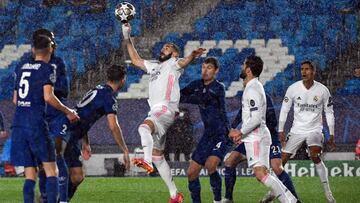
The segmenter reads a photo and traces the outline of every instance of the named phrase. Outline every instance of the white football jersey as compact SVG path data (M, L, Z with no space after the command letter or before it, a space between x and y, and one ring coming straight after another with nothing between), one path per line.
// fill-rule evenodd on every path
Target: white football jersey
M320 83L315 80L313 85L310 89L306 89L304 85L302 80L297 82L296 82L289 87L283 100L279 120L279 132L283 132L284 127L287 117L289 110L294 103L294 118L290 132L294 134L308 134L316 132L317 133L322 133L323 124L322 114L324 109L327 121L329 128L330 134L334 135L334 121L333 102L329 91L327 87Z
M144 64L148 74L150 74L149 85L149 97L148 102L151 110L154 106L163 105L167 106L170 110L174 111L178 111L178 107L180 99L180 95L179 78L183 72L183 70L178 64L178 58L173 58L173 57L162 63L156 63L144 60Z
M260 137L267 136L271 137L268 128L267 130L266 121L266 98L264 89L262 85L256 77L247 83L242 97L242 119L243 123L241 129L241 131L244 136L243 142L247 142L247 139L251 139L250 135Z

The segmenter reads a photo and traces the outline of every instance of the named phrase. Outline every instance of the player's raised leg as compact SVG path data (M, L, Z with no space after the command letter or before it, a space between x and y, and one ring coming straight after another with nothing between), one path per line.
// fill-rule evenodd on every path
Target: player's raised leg
M135 158L134 157L133 162L136 166L144 168L147 173L149 173L153 172L152 159L153 147L154 143L152 135L152 132L154 132L154 123L150 120L146 119L143 124L142 124L138 127L138 131L141 138L141 144L143 148L144 154L144 159L140 158Z

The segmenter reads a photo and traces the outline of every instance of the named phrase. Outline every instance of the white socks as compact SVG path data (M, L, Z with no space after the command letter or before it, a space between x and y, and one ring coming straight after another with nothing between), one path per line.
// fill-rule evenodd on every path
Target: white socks
M275 177L268 173L261 181L263 184L271 189L275 195L275 196L279 198L280 202L285 203L289 203L296 202L297 200L287 188L283 185L281 181L280 181Z
M169 165L168 164L164 158L164 156L153 156L153 162L155 165L162 179L163 179L169 190L171 198L175 198L177 194L177 189L172 177Z
M315 165L316 170L321 181L323 185L325 193L331 193L331 192L328 179L328 170L322 160L320 163L316 164Z
M153 138L151 134L151 130L149 126L145 124L141 124L138 129L139 135L140 133L142 148L143 146L144 156L144 160L150 164L152 163L152 159L153 143Z

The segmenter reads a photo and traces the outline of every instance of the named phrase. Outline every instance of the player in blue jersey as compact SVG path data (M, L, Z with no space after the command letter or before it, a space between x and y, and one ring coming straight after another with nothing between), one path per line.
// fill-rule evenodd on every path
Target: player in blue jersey
M68 169L65 161L63 155L66 144L63 140L61 135L57 134L62 127L63 122L62 121L63 113L59 111L51 106L47 106L46 111L46 119L48 123L49 127L49 135L54 138L55 142L56 156L56 160L57 166L59 170L59 198L60 202L67 202L67 196ZM54 85L54 94L62 103L66 103L66 99L68 95L69 90L69 86L68 79L66 73L66 69L65 65L63 61L60 57L55 56L55 50L57 45L54 34L50 31L46 29L42 28L34 31L32 38L34 39L40 35L44 35L49 37L52 42L52 47L54 50L51 56L49 63L53 68L56 75L56 81ZM46 197L46 178L45 173L40 163L39 168L39 186L42 202L45 203L47 202Z
M122 87L125 83L126 79L126 69L122 66L114 65L107 69L106 76L107 74L107 83L99 85L85 94L83 98L79 101L76 107L76 110L81 119L79 122L72 124L68 123L64 118L63 129L58 133L66 136L67 146L64 154L67 165L69 169L69 176L70 174L68 189L69 187L68 196L68 202L72 198L78 187L84 178L84 173L82 167L82 163L80 159L81 154L86 159L90 158L91 154L91 151L87 135L87 133L96 121L100 119L102 116L106 115L108 123L108 125L115 140L124 154L124 160L126 168L129 169L130 166L128 149L125 143L121 129L117 119L118 104L115 95Z
M267 110L266 111L266 124L271 134L272 142L270 149L270 161L271 167L274 172L287 188L292 192L295 197L297 197L292 181L290 177L282 167L281 152L281 146L280 142L278 138L277 127L277 120L272 100L270 96L266 95ZM221 201L224 203L231 203L233 198L233 190L236 180L236 166L241 162L246 160L246 152L245 147L243 142L235 148L231 153L229 157L225 161L225 188L226 186L225 198ZM236 117L230 126L235 129L242 121L241 114L242 116L242 109L241 107ZM276 197L269 192L260 202L268 202L273 200Z
M221 178L217 170L217 167L222 160L232 144L232 143L228 136L229 124L226 114L225 103L225 89L223 84L216 80L216 76L219 71L219 64L216 58L208 57L202 65L202 79L193 81L187 86L181 90L181 98L180 102L185 103L197 104L199 108L202 120L204 124L204 133L199 142L195 150L192 154L192 158L188 170L188 187L191 194L192 202L196 203L201 202L200 192L201 188L199 180L199 176L200 172L203 167L207 169L210 177L210 182L214 195L214 202L221 202Z
M47 123L45 119L45 109L46 103L66 114L66 118L72 123L79 119L76 112L63 105L53 93L53 88L56 78L53 69L48 63L49 62L53 51L51 39L45 35L40 35L33 39L33 46L32 50L35 58L27 61L22 61L18 66L15 73L16 79L13 101L16 107L12 128L12 136L11 161L15 166L25 166L25 181L23 190L24 202L34 202L34 190L36 178L36 171L37 161L41 161L46 174L46 190L49 203L53 203L57 202L58 188L58 181L55 162L55 151L54 144L48 133Z

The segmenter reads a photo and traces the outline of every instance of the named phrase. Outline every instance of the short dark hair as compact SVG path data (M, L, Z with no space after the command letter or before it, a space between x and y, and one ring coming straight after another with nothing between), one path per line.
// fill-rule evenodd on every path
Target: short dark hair
M33 33L32 37L33 41L38 37L42 35L44 35L50 38L52 42L52 47L55 48L56 48L57 44L55 40L55 38L54 33L44 28L42 28L37 30Z
M245 61L245 65L249 67L252 72L252 73L255 77L259 77L262 72L263 68L263 64L264 64L261 58L257 56L253 55L249 56L248 56Z
M218 69L220 66L218 61L217 58L213 57L207 57L204 61L205 64L211 64L216 68L214 69Z
M33 40L33 47L37 50L44 50L48 48L52 45L52 41L51 40L48 36L44 35L40 35L36 36Z
M302 62L301 65L301 66L305 64L308 64L315 72L316 68L316 65L314 63L309 60L306 60Z
M126 77L127 72L125 67L121 65L113 65L107 69L106 72L107 80L113 82L119 81L123 79L124 79L125 75Z
M171 42L168 42L164 45L170 45L176 52L180 54L180 50L179 47L175 44Z

